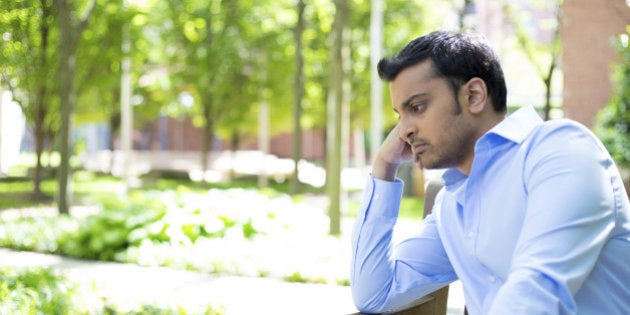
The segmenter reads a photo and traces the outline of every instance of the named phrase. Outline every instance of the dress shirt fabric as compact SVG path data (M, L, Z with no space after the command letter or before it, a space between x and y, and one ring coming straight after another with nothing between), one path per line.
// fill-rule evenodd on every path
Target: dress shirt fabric
M524 107L512 114L478 140L470 174L466 175L455 169L447 169L443 176L445 186L437 196L433 213L423 221L415 235L397 244L392 244L392 230L396 222L403 185L401 181L388 182L372 178L368 180L352 236L351 288L356 307L363 312L382 312L398 308L417 298L457 279L463 283L466 306L470 315L537 314L630 314L630 204L617 168L600 141L584 126L566 119L543 122L532 107Z

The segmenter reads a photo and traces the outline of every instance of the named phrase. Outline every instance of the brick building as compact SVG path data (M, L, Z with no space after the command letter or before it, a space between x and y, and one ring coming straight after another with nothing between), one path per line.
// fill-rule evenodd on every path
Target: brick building
M561 35L563 43L562 68L564 76L563 93L563 108L565 116L576 120L590 127L594 124L597 112L608 103L613 88L611 66L619 60L617 53L611 45L612 38L626 32L626 26L630 24L630 9L624 0L565 0L563 4L563 16L561 30Z

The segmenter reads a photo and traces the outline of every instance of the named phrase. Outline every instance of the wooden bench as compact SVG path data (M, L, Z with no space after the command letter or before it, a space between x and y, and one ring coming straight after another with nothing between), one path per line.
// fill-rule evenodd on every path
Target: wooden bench
M447 312L447 305L449 285L446 286L420 298L408 305L403 309L389 314L404 315L445 315ZM431 213L434 205L436 195L442 187L441 181L430 181L427 186L425 193L424 216L425 217ZM352 315L365 314L363 313L356 313Z

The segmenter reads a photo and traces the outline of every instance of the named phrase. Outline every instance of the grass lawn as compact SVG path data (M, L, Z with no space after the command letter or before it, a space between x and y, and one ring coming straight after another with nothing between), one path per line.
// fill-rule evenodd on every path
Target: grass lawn
M57 188L57 181L54 177L44 180L41 185L41 190L48 197L44 198L35 198L32 193L33 189L33 183L29 178L23 177L19 178L6 178L0 181L0 210L7 209L55 206L54 195ZM91 204L118 195L125 190L125 185L119 178L85 171L78 171L74 173L73 190L74 197L73 204ZM257 178L246 178L236 179L229 182L208 184L193 182L188 180L175 178L150 178L142 178L142 186L136 189L145 190L157 190L161 191L182 189L196 191L204 191L211 188L225 189L234 188L258 188ZM404 197L401 203L400 218L421 219L423 215L424 198L415 197ZM269 193L288 193L288 183L276 183L271 180L269 188L263 190ZM355 218L359 207L359 200L351 199L348 204L347 216ZM310 187L304 187L305 192L311 194L323 194L323 190Z
M420 220L423 218L424 198L418 197L402 197L399 213L399 218L409 219L414 220ZM349 209L348 216L352 217L356 217L360 206L360 201L354 200L349 202Z

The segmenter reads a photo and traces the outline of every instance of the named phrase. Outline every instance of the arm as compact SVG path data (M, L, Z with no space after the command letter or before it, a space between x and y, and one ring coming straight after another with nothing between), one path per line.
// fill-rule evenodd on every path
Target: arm
M351 284L354 301L358 309L365 312L380 312L397 308L439 288L455 279L454 273L443 249L432 217L427 218L416 236L408 239L396 246L392 246L392 231L397 219L403 184L400 180L394 180L395 172L402 158L393 153L388 161L380 164L375 162L373 177L368 182L354 228L352 238L352 257ZM398 130L395 128L380 149L378 156L388 155L387 147L394 148L394 152L404 153L404 142L398 143L399 137L391 135ZM383 175L392 181L383 180L376 177ZM395 146L400 143L402 148Z
M576 306L573 297L591 271L614 225L612 189L608 173L612 163L607 154L587 131L573 125L568 125L551 133L537 143L537 147L531 151L525 169L525 188L528 194L526 215L513 257L510 274L498 292L488 314L575 314Z
M372 176L376 179L392 182L395 180L398 168L403 162L411 160L412 156L411 147L399 136L399 125L396 125L390 132L379 149L375 158L372 172Z

